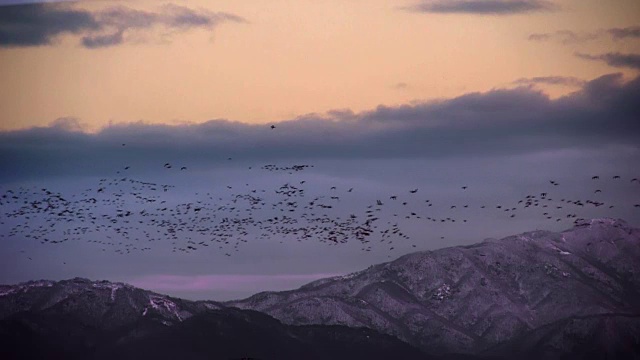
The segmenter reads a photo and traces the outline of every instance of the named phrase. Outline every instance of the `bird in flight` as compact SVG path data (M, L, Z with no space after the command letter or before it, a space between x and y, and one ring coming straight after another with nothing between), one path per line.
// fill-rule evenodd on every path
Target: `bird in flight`
M277 127L275 125L271 125L270 127L271 129L275 129Z

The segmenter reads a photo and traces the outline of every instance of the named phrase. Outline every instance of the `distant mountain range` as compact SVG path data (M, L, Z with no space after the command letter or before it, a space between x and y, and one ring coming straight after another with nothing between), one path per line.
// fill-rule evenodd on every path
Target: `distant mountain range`
M0 359L54 358L77 359L234 359L513 359L640 359L640 231L621 220L591 219L562 232L535 231L500 239L489 239L477 244L409 254L349 275L319 280L290 291L260 293L243 300L224 302L183 300L122 284L76 278L63 281L36 281L0 287Z

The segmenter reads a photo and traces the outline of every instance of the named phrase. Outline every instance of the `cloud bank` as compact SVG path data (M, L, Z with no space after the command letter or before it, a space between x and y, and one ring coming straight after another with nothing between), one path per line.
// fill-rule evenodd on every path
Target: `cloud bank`
M194 10L178 5L168 4L161 7L159 11L155 12L137 10L121 6L112 7L102 10L93 12L74 8L67 3L36 3L0 7L0 47L24 47L52 45L59 36L71 34L80 36L80 44L86 48L91 49L113 46L126 42L125 34L130 31L143 31L158 27L168 30L188 30L194 28L212 29L223 22L232 22L241 23L246 21L237 15L221 12L211 12L207 10Z
M325 114L312 114L274 124L277 128L271 129L269 125L253 125L225 120L212 120L204 123L172 126L142 123L113 125L93 134L80 131L82 123L72 118L58 119L52 126L0 132L0 182L47 176L102 175L128 164L160 170L165 162L179 162L190 168L208 168L246 162L258 164L263 162L324 159L377 159L418 158L433 159L521 154L538 151L573 148L592 149L612 145L638 146L640 137L640 77L624 82L622 74L609 74L585 83L579 90L565 97L554 99L531 87L520 87L513 89L498 89L482 93L470 93L454 98L393 107L381 106L369 111L355 113L349 110L332 111Z
M439 0L435 1L425 1L406 8L406 10L417 12L431 13L452 14L499 15L507 15L518 14L542 11L551 11L557 8L554 4L548 1L538 0Z

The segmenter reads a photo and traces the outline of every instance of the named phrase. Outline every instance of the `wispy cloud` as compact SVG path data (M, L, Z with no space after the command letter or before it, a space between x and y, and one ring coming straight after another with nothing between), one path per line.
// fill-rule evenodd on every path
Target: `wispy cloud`
M559 42L565 45L582 43L588 41L597 39L599 35L596 33L577 33L573 31L567 30L561 30L551 33L537 33L529 35L528 39L534 41L545 41L554 40Z
M395 89L403 90L408 88L410 86L406 83L404 82L398 82L392 87Z
M404 8L407 10L417 12L432 13L453 14L457 13L464 14L489 15L507 15L556 10L558 7L549 1L537 0L435 0L433 1L426 1Z
M258 291L266 289L278 289L298 287L306 283L325 278L336 276L341 274L325 273L316 273L312 274L278 274L274 275L240 274L216 275L150 275L133 278L128 281L131 285L145 289L170 292L177 291L205 292L218 290L231 291L242 291L253 290Z
M563 76L546 76L542 77L521 78L514 81L513 83L519 85L530 85L541 84L552 85L575 86L579 87L586 84L586 81L575 77Z
M222 12L213 12L206 10L194 10L181 6L170 4L164 5L156 12L136 10L122 6L111 7L106 9L92 12L87 10L77 9L66 3L38 3L7 6L0 7L0 47L20 47L52 45L59 36L68 34L79 35L81 45L90 49L113 46L126 42L126 34L131 31L142 31L157 27L174 30L186 30L194 28L212 29L223 22L247 22L242 18L236 15Z
M603 29L591 32L583 32L579 33L571 30L560 30L553 32L529 34L528 39L532 41L556 41L561 43L564 45L579 44L605 37L609 37L614 40L635 39L640 38L640 26L634 26L632 27Z
M575 55L580 58L587 60L602 61L613 67L624 68L631 68L640 70L640 54L632 54L634 53L626 54L616 52L594 55L586 54L577 52Z

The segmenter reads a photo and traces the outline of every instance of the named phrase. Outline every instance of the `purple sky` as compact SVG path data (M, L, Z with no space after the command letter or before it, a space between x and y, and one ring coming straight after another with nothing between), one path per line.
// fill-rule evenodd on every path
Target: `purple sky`
M247 296L259 291L292 288L318 278L356 271L410 252L471 243L533 229L563 230L571 227L574 217L620 217L639 227L640 223L640 183L630 181L639 177L640 80L624 81L615 74L588 81L579 92L554 100L529 87L468 94L436 102L374 109L363 113L344 111L277 122L276 128L223 121L177 126L136 124L111 126L97 133L83 133L74 118L58 119L48 127L4 132L0 134L0 193L8 196L2 200L0 283L12 283L34 279L61 279L75 276L122 281L170 294L197 299L208 298L222 300ZM358 241L353 233L337 243L328 239L332 228L309 219L347 222L351 214L357 215L353 227L364 222L369 214L378 218L366 244ZM307 239L299 234L278 233L278 225L264 231L269 219L286 215L290 222L279 229L317 228ZM263 167L270 164L285 167L313 165L294 170L270 171ZM538 204L525 207L528 196L537 196ZM251 195L263 203L251 211ZM49 205L60 207L47 213L35 211ZM294 187L305 192L284 195ZM391 233L395 229L406 236Z

